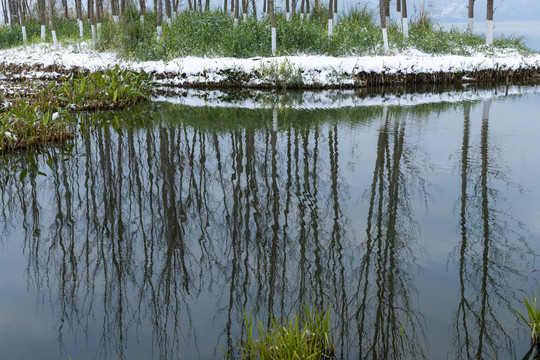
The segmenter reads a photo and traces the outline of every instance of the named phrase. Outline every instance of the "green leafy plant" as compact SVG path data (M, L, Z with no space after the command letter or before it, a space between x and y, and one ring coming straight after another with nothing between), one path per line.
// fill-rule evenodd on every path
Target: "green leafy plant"
M536 295L532 291L532 296L530 300L524 295L524 300L526 311L526 316L516 311L517 315L527 324L531 331L531 344L536 347L540 349L540 338L539 334L540 328L540 310ZM538 290L540 296L540 287Z
M271 316L271 326L267 331L261 321L256 322L255 330L251 314L244 313L244 324L247 336L238 342L239 359L261 359L315 359L320 360L334 358L334 347L332 338L329 333L330 323L330 312L311 309L306 306L302 311L283 323L275 316ZM228 358L233 358L230 354L226 354Z
M16 150L30 147L41 146L51 143L60 143L72 138L73 136L69 130L69 126L72 121L71 115L66 111L49 107L42 109L38 103L28 103L21 100L4 112L0 113L0 152L3 153L7 151Z

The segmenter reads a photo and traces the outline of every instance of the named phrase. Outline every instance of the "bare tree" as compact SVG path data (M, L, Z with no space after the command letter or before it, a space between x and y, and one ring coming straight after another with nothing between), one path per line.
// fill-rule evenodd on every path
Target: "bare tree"
M165 0L165 4L166 18L167 18L166 20L168 25L171 26L171 22L172 22L171 18L172 14L171 4L171 0Z
M38 8L40 21L41 27L41 40L45 42L46 26L46 16L45 11L46 13L46 7L45 0L38 0Z
M334 9L333 10L333 26L335 27L337 24L337 20L338 4L338 0L333 0Z
M50 23L52 36L54 45L57 50L58 48L58 42L55 29L54 22L54 9L53 4L54 6L54 2L53 0L49 0L49 9Z
M285 3L286 1L286 20L289 21L290 19L290 0L286 0Z
M88 0L87 7L89 22L90 20L92 38L94 46L95 46L96 42L96 30L95 25L94 6L94 1L92 0ZM48 0L51 1L53 0Z
M385 0L385 22L387 25L387 27L390 23L390 0Z
M94 2L95 6L95 10L96 30L96 38L99 39L100 37L101 29L102 17L103 9L102 4L102 0L95 0Z
M276 26L274 10L274 1L276 0L268 0L269 13L270 17L271 29L271 43L272 55L275 56L276 54L277 43L276 36Z
M140 20L141 24L144 24L144 18L146 7L146 1L144 0L139 0L140 6Z
M383 39L384 49L385 53L389 51L388 37L387 34L386 24L385 9L385 5L386 1L384 0L380 0L379 3L379 10L381 26Z
M468 11L468 28L472 33L474 30L474 6L475 0L469 0Z
M407 9L407 0L402 0L402 17L403 33L404 37L408 37L408 21L407 16L408 18Z
M20 9L20 21L23 39L23 43L27 41L27 36L25 24L25 9L24 2L25 1L21 0Z
M76 11L77 21L79 28L79 34L81 39L83 38L84 34L83 28L82 13L82 0L75 0Z
M234 13L234 26L237 26L238 22L239 14L239 0L235 0Z
M162 0L158 0L157 3L157 40L159 43L162 33L162 9L163 7Z
M402 19L401 4L401 0L396 0L396 13L397 23L399 28L402 29Z
M490 46L493 45L494 26L493 25L494 4L494 0L487 0L487 4L486 31L486 45Z
M328 14L328 34L330 37L333 33L333 0L329 0Z

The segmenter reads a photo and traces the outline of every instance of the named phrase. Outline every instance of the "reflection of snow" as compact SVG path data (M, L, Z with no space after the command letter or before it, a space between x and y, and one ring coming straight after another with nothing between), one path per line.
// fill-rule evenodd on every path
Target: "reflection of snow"
M436 93L419 93L393 94L387 93L383 96L371 93L367 96L363 96L354 90L329 90L313 92L309 91L298 93L293 98L287 93L275 93L266 91L250 90L250 96L241 99L231 100L229 93L218 90L181 89L177 91L171 91L168 96L155 96L153 100L186 105L196 107L208 106L213 107L227 107L256 109L282 107L286 107L298 109L326 109L350 107L381 106L410 106L439 103L456 103L464 101L474 101L483 100L506 96L506 87L504 90L493 88L483 90L470 87L459 91L451 91ZM540 94L540 86L509 86L507 95Z

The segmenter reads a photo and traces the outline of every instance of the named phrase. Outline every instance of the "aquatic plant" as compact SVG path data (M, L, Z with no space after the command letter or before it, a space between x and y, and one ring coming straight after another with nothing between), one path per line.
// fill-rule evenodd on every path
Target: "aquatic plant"
M302 311L283 323L275 316L271 316L271 326L267 331L260 320L254 325L251 314L244 313L244 322L246 337L238 342L238 359L319 359L334 359L334 346L330 331L330 313L326 311L321 311L305 306ZM227 354L230 359L234 357Z
M64 78L62 83L55 91L62 106L66 106L78 110L89 110L118 109L132 105L141 100L148 100L152 92L153 86L148 75L144 72L139 72L123 69L122 70L118 65L103 72L95 72L85 76L76 76L72 75L68 78Z
M540 337L539 333L540 329L540 310L536 295L532 292L531 300L524 295L524 301L526 312L525 316L521 313L517 311L516 312L520 319L522 319L531 330L531 343L533 347L540 349ZM540 287L538 290L540 296Z
M72 121L71 116L67 111L58 109L55 110L50 107L43 109L36 103L28 103L22 100L4 112L0 112L0 153L12 150L16 150L36 146L41 146L52 143L60 143L72 138L73 136L69 129L69 125Z

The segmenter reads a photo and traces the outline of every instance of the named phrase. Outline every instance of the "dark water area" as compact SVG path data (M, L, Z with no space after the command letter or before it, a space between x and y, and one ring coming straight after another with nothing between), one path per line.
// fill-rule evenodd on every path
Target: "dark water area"
M81 115L81 122L98 124L82 128L71 146L8 155L0 159L0 359L220 359L241 338L244 310L268 324L270 313L285 319L305 304L330 309L340 358L417 359L522 358L529 349L529 333L514 312L524 310L523 295L537 289L540 246L540 161L540 88L516 87L505 97L505 89L453 91L447 93L342 95L338 92L285 93L277 100L237 98L229 107L231 96L185 96L175 104L159 102L125 113Z

